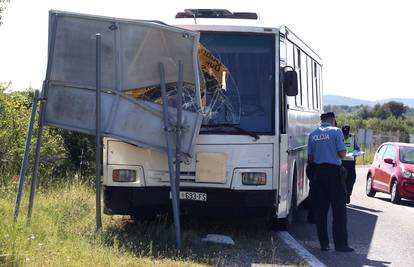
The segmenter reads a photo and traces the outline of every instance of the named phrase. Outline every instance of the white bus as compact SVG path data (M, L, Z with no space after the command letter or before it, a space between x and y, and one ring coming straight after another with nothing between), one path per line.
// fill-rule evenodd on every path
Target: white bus
M212 70L202 70L207 87L203 97L205 116L196 145L194 158L181 165L180 190L180 210L195 207L198 212L209 209L227 211L238 209L266 214L287 226L291 221L293 212L308 196L309 184L305 174L308 134L317 126L322 108L322 62L317 54L285 26L277 28L258 26L255 13L231 13L225 10L187 10L176 15L179 27L200 32L200 47L217 65L211 65ZM121 141L104 138L104 213L109 214L128 214L138 217L142 214L151 213L167 209L171 206L167 153L134 146ZM286 92L286 73L297 73L297 93ZM225 80L215 79L215 71L224 72Z

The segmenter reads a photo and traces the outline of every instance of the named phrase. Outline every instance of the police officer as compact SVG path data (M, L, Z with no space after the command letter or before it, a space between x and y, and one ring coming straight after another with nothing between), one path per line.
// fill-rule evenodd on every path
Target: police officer
M347 197L346 203L349 204L350 202L350 198L352 194L353 187L356 179L355 162L355 156L347 156L343 158L342 159L342 166L346 167L347 173L347 177L345 181L346 185ZM344 140L346 147L347 154L351 154L359 151L360 150L355 137L354 135L350 134L350 125L346 124L342 126L342 131L344 136Z
M307 218L308 223L312 224L316 224L316 213L315 209L316 209L315 197L315 193L314 178L316 166L315 163L311 162L308 161L308 163L306 169L306 176L308 177L309 181L309 193L308 198L309 204Z
M315 192L314 193L316 208L317 232L322 252L329 250L329 242L327 226L327 217L330 205L332 206L333 222L333 237L336 251L345 252L351 252L355 250L348 245L346 204L346 193L340 177L341 160L346 154L346 148L343 135L341 129L334 127L335 123L335 116L333 112L330 112L321 114L321 125L309 135L308 146L308 161L316 164L316 166L313 184Z

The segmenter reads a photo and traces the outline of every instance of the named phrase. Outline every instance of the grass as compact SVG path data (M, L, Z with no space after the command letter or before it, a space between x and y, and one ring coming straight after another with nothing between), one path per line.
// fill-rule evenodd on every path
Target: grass
M362 156L357 157L356 164L357 165L370 165L373 161L374 156L376 151L376 148L372 147L370 147L365 150L365 154Z
M18 223L14 225L12 218L15 202L15 184L0 187L0 265L9 266L181 266L249 266L254 263L301 266L306 265L283 246L279 240L273 239L269 229L261 225L263 221L247 220L237 221L231 220L182 219L183 248L180 252L175 249L174 227L165 217L152 222L146 221L134 223L126 216L103 216L103 230L95 232L95 194L90 186L77 182L64 184L58 184L46 190L39 190L36 195L31 225L26 225L27 203L28 192L24 192ZM201 237L208 233L218 233L230 235L237 244L233 246L201 242Z

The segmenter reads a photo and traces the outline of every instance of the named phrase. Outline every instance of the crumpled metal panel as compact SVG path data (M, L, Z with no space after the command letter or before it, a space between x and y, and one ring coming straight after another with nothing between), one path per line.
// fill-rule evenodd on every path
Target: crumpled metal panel
M136 100L127 96L121 96L118 98L115 94L103 93L101 99L102 113L102 135L109 136L137 145L148 148L165 149L166 145L166 141L162 116L162 109L160 105L142 100ZM62 128L95 135L95 91L55 85L52 85L53 90L49 90L48 102L46 109L46 121L49 125L53 125ZM192 156L194 145L202 120L198 113L183 110L182 123L185 128L183 132L182 145L182 152ZM176 124L176 108L169 108L170 117L172 126ZM116 105L117 107L111 113L111 107Z
M129 97L124 93L133 89L160 85L159 63L164 63L166 84L178 83L178 62L182 61L184 66L183 83L194 84L195 95L199 96L199 72L197 58L198 33L154 22L129 20L78 14L56 11L50 11L49 30L49 59L46 77L47 98L45 116L45 124L95 135L96 38L96 33L100 33L102 42L102 111L101 115L102 135L115 138L147 148L166 149L166 145L161 105ZM202 119L201 113L183 110L182 152L192 156ZM171 124L176 124L176 109L170 106ZM199 97L195 99L199 108L201 104Z
M119 19L54 11L50 11L50 27L52 27L53 19L57 19L57 25L54 50L54 60L50 77L51 80L84 85L95 86L95 34L100 32L102 41L102 87L123 91L160 84L158 63L163 62L165 69L166 83L176 82L178 75L178 61L182 60L184 67L183 78L185 82L195 84L198 71L197 57L198 33L154 22Z

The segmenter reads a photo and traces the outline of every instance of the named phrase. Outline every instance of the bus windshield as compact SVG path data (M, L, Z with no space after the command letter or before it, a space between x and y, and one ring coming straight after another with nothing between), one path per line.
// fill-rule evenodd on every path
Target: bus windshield
M275 36L270 34L215 32L202 32L200 36L199 58L204 80L202 88L202 101L205 107L205 118L201 129L201 133L245 134L249 132L253 134L274 134L274 116L275 58Z

